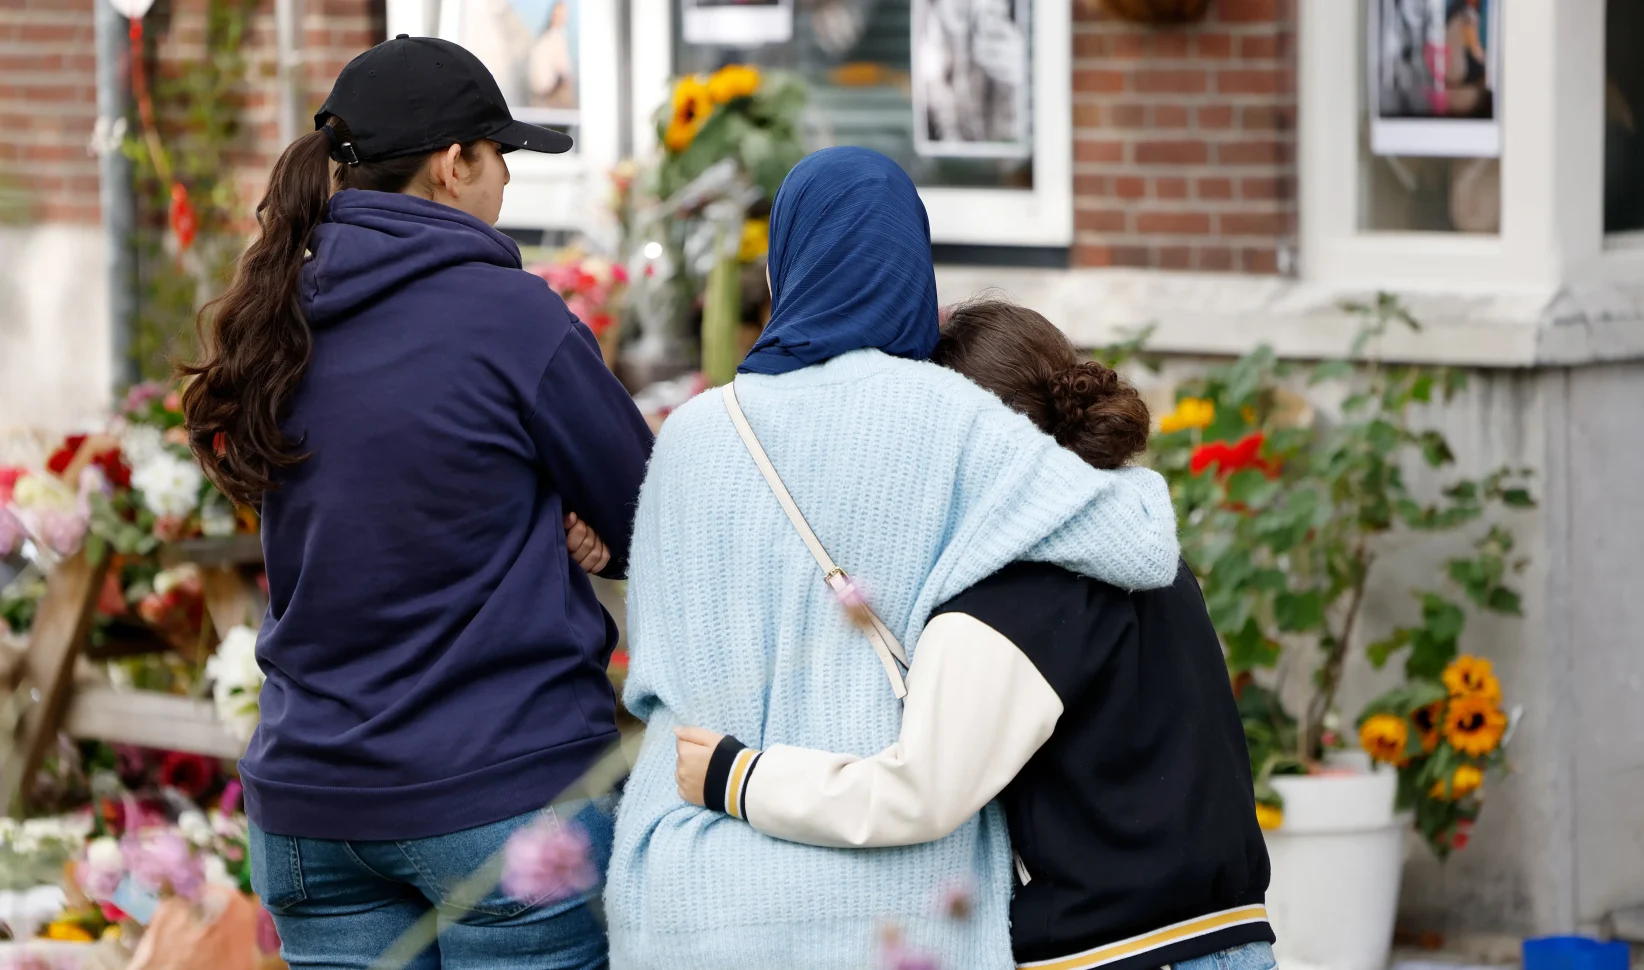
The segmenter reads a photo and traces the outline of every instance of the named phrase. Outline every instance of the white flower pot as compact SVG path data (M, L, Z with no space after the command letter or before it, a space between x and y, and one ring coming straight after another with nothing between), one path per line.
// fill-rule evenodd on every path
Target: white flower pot
M1403 859L1406 821L1394 816L1397 776L1391 769L1340 775L1274 777L1271 782L1285 802L1282 827L1265 834L1273 871L1266 904L1277 940L1275 951L1281 970L1384 970L1391 947Z

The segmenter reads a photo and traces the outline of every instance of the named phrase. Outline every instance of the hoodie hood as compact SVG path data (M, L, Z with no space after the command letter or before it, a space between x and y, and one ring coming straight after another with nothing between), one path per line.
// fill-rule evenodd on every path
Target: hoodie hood
M458 209L406 194L344 189L330 198L328 212L309 240L311 255L302 269L299 293L301 305L310 327L326 326L414 280L452 266L479 263L520 270L522 263L517 244L494 228Z

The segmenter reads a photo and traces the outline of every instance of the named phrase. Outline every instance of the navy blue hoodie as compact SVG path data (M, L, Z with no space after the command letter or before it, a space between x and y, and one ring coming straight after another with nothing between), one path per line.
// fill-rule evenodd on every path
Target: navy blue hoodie
M349 190L333 197L301 277L301 305L314 335L313 358L293 399L286 429L310 456L263 499L263 540L271 597L257 652L268 678L261 695L261 724L241 765L249 817L270 833L322 839L393 840L440 836L544 807L616 739L613 692L605 672L616 628L566 549L563 512L575 512L608 542L613 558L606 575L624 574L633 515L653 437L627 393L603 365L596 340L540 278L522 271L518 246L493 228L455 209L406 195Z

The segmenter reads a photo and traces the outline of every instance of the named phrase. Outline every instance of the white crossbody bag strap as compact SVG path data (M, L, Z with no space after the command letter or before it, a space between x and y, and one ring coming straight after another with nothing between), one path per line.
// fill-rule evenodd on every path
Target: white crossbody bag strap
M734 387L734 381L723 386L722 393L726 409L734 426L750 455L795 529L824 574L824 580L835 594L843 599L852 592L852 584L846 573L831 558L810 526L782 481L742 411ZM898 640L872 609L863 604L869 627L865 631L877 654L898 699L904 698L907 691L902 671L907 663L906 654Z

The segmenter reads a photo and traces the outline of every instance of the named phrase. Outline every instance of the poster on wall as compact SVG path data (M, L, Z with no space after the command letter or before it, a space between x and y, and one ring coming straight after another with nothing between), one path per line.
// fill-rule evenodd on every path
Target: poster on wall
M1384 156L1495 158L1501 156L1500 0L1370 0L1370 137L1372 153Z
M686 43L701 45L749 47L788 42L793 36L793 0L681 0L682 34Z
M531 123L575 127L580 121L578 26L580 0L466 0L462 4L458 41L474 53L491 70L515 118Z
M912 92L915 150L926 157L1025 158L1032 154L1030 87L1030 0L912 0Z

